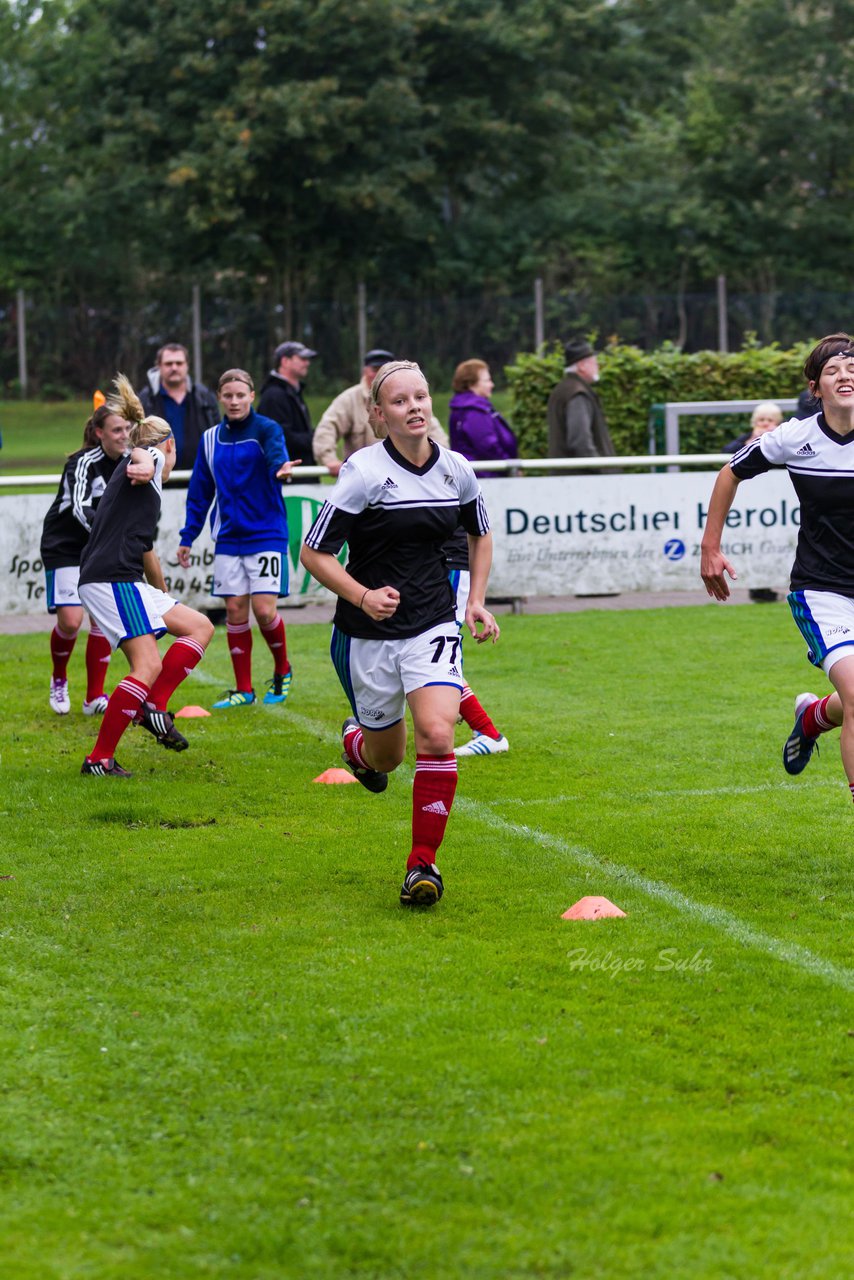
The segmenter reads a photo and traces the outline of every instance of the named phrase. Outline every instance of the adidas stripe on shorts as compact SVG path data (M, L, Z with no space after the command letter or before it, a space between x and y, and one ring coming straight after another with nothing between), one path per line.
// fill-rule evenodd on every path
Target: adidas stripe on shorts
M167 629L162 616L178 603L173 597L145 582L132 582L110 583L85 583L79 588L82 602L109 641L113 650L124 640L148 634L160 637Z
M385 640L352 638L333 626L331 649L332 661L354 714L363 728L376 730L393 726L403 718L408 694L418 689L432 685L447 685L461 691L464 683L462 663L462 641L455 620L437 624L413 637Z

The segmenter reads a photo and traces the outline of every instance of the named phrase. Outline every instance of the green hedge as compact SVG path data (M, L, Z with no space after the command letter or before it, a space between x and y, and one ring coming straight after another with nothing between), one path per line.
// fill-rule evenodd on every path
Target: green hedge
M600 381L597 385L617 453L643 455L648 453L649 417L653 405L671 401L793 398L804 388L803 364L814 343L808 342L784 351L776 345L762 347L751 343L739 352L726 354L706 351L686 355L668 344L650 353L629 345L607 345L600 358ZM556 346L537 354L523 353L505 370L513 398L512 425L518 437L521 457L547 457L546 407L550 392L564 373L563 348ZM715 452L749 425L749 415L682 418L680 422L681 452Z

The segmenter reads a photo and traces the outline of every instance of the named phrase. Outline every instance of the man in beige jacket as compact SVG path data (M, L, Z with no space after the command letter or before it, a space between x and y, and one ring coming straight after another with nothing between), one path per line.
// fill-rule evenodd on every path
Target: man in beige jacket
M372 349L366 353L360 382L339 394L326 409L314 431L313 452L316 463L327 467L331 475L337 476L342 464L337 451L338 440L343 440L343 461L362 448L378 442L369 422L370 389L378 370L386 363L396 358L392 353L384 349ZM429 434L442 446L448 447L447 436L435 417Z

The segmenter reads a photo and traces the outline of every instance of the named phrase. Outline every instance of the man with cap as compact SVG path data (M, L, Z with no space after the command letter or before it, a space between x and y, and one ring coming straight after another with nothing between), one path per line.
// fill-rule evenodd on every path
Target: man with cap
M616 452L610 436L602 406L592 385L599 380L598 357L591 344L581 336L568 341L565 347L566 365L563 378L554 389L548 401L548 457L613 456Z
M287 341L280 344L274 352L274 366L261 387L257 412L262 416L270 418L281 424L289 457L293 460L310 464L312 456L312 427L310 415L302 390L312 360L318 353L297 341Z
M378 442L369 422L370 388L381 365L396 359L389 350L375 348L365 354L360 382L340 393L325 410L314 432L313 453L316 463L327 467L332 476L337 476L342 464L337 451L338 440L343 441L343 461L360 449Z

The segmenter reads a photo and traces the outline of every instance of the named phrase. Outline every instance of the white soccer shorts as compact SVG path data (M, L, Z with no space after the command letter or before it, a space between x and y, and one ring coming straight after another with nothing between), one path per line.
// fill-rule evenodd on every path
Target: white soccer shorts
M465 623L465 613L470 590L470 570L452 569L449 572L449 579L454 590L456 603L456 621L458 626L461 630Z
M288 595L288 572L287 555L277 551L268 551L244 556L216 554L214 559L212 596L228 597L258 594Z
M353 638L333 627L331 650L333 664L355 715L362 727L375 730L393 726L403 718L408 694L418 689L433 685L451 686L461 691L464 684L462 661L462 639L454 621L437 624L412 638L377 640Z
M46 584L47 610L51 614L55 614L59 607L82 606L78 588L80 570L79 566L67 566L61 568L45 570Z
M791 592L787 597L794 619L808 646L807 656L810 662L828 674L835 663L842 658L854 655L854 599L827 591L806 590Z
M113 651L124 640L148 634L158 637L168 631L162 617L178 603L172 596L144 582L120 583L90 583L81 585L80 593L83 604L109 641Z

